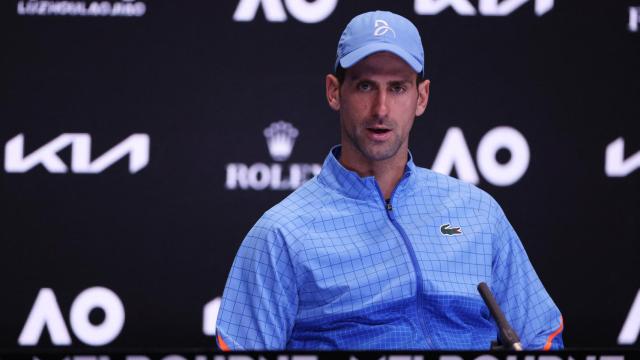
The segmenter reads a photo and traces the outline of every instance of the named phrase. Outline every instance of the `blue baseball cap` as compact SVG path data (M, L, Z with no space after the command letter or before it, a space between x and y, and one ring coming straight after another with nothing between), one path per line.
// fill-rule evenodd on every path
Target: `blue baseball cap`
M376 52L388 51L400 57L418 73L423 75L424 69L424 53L420 36L416 27L406 18L388 11L375 11L361 14L353 18L346 27L341 36L338 44L336 61L334 69L337 69L339 64L342 68L349 68L364 58Z

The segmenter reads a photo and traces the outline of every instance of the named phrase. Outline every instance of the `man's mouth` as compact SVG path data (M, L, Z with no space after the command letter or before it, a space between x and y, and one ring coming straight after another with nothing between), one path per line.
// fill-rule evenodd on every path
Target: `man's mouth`
M368 127L367 130L369 139L376 142L383 142L389 140L389 139L391 135L391 129L387 128L377 127Z
M388 132L392 130L385 128L368 128L368 130L376 134L383 134Z

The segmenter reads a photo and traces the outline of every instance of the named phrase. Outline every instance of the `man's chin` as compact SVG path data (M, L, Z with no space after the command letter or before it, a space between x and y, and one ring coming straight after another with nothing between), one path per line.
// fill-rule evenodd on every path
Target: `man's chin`
M381 146L369 146L361 151L366 158L371 161L383 161L388 160L394 157L398 153L399 147L395 147L391 148L386 144L381 144Z

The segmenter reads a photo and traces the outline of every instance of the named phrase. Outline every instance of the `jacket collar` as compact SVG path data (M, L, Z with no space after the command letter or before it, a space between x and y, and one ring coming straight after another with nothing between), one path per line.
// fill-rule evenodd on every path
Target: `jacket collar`
M374 176L360 177L356 172L346 169L339 161L341 150L341 145L336 145L330 151L323 164L322 170L318 176L319 181L333 190L346 196L346 197L363 200L371 200L380 201L381 197L380 191ZM409 151L408 159L403 177L398 184L394 191L393 196L414 185L416 176L414 174L417 168Z

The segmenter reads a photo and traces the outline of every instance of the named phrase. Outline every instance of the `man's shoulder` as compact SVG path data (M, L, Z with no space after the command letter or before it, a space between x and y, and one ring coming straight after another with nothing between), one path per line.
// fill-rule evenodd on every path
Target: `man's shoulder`
M320 185L316 178L312 178L285 198L265 212L258 222L261 226L285 233L293 233L301 231L306 227L313 222L319 212L324 206L327 195L326 191Z
M472 184L447 175L442 174L426 168L416 167L416 171L418 179L418 184L417 188L423 195L444 203L460 205L469 208L474 208L478 210L488 210L499 206L495 199L485 191Z

